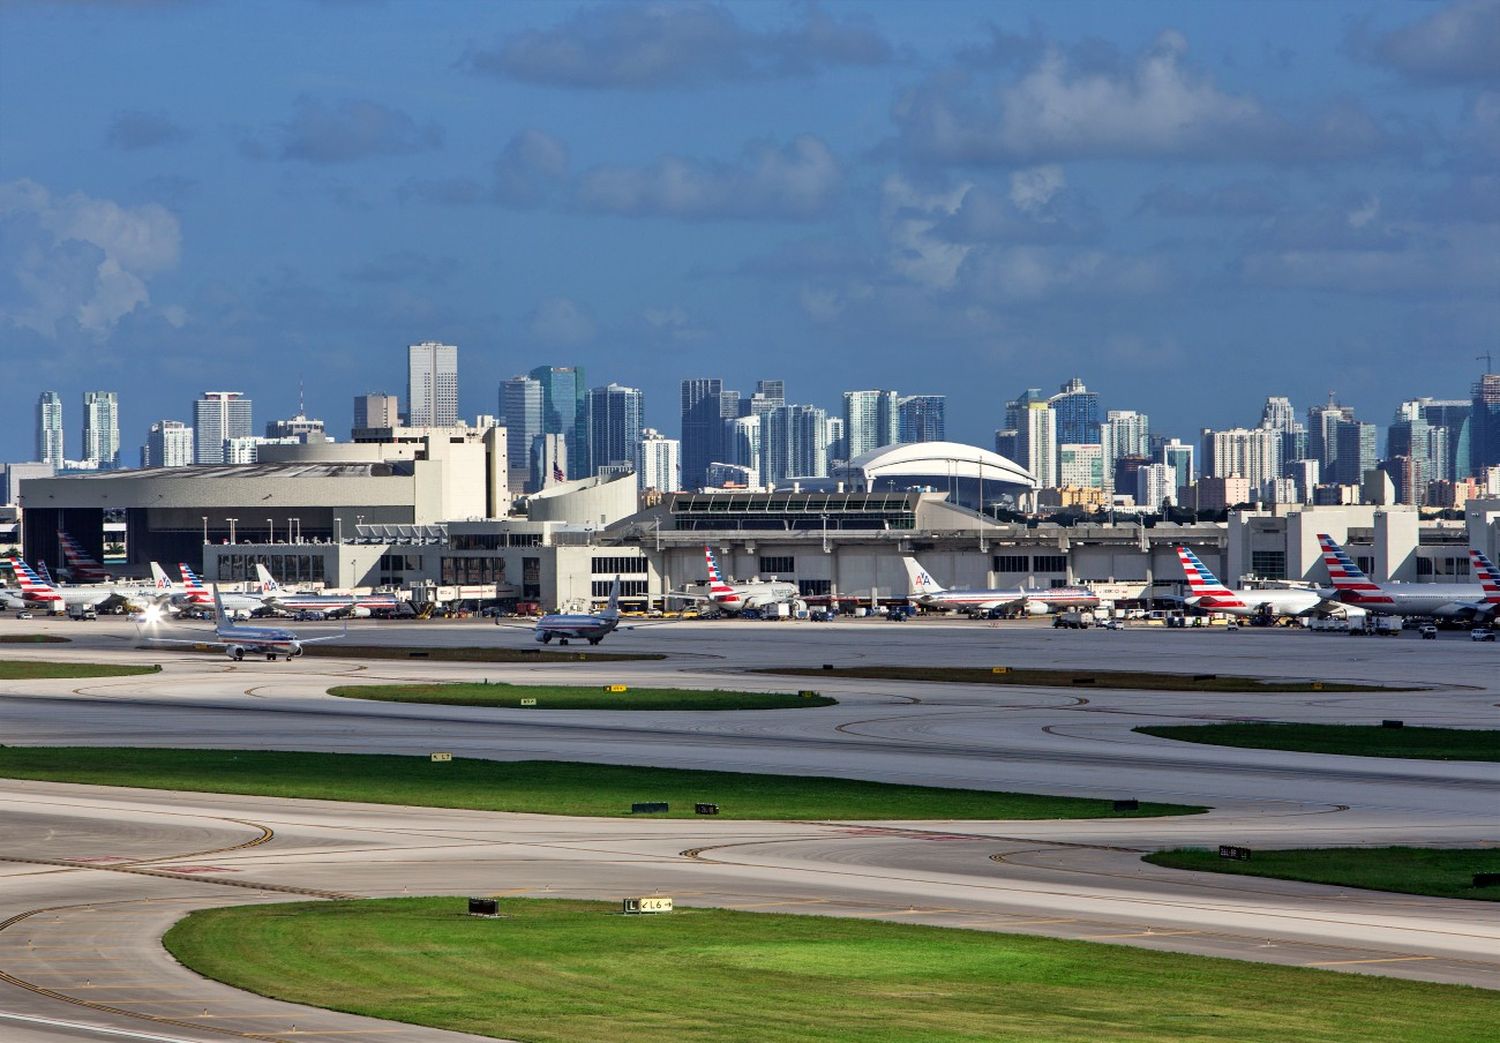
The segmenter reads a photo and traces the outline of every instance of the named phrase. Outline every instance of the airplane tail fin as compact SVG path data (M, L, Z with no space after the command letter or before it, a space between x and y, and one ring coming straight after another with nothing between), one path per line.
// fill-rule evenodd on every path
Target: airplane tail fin
M1479 580L1485 596L1485 602L1490 605L1500 606L1500 572L1487 556L1478 550L1471 549L1470 554L1473 560L1474 570Z
M1191 549L1184 545L1179 545L1176 549L1188 584L1190 603L1209 610L1221 610L1244 607L1243 601L1225 586Z
M261 586L262 592L266 594L272 594L279 593L281 589L279 584L270 573L264 564L257 563L256 567L257 573Z
M12 568L18 584L24 594L42 595L55 593L50 583L42 579L23 559L17 557L12 559Z
M731 589L722 576L715 556L710 546L705 545L704 549L710 595L728 593Z
M908 574L910 594L914 596L923 596L943 593L945 589L912 557L902 557L902 561Z
M230 620L227 613L217 584L212 584L212 591L215 609L215 620L216 628L229 624Z
M49 586L55 585L55 581L51 575L45 560L39 560L37 568L34 570L41 581Z
M158 562L152 561L150 565L153 578L153 586L158 592L168 590L171 586L171 582L164 570Z
M1333 587L1344 601L1354 603L1391 604L1393 599L1382 591L1359 566L1343 547L1328 534L1320 533L1318 538Z
M619 601L621 586L621 578L618 574L612 583L607 604L602 616L609 619L618 619L620 615Z

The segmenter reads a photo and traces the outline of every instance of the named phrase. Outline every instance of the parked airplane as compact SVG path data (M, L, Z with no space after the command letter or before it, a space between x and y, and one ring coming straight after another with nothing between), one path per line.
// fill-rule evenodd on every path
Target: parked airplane
M167 603L180 611L190 608L202 611L212 610L213 605L212 593L197 574L186 563L179 563L178 567L183 581L179 584L173 584L158 562L150 562L154 582L152 589L158 600L166 599ZM231 593L221 594L225 605L231 615L245 617L266 607L264 599L259 595L251 593Z
M110 587L88 586L55 585L44 580L21 558L12 558L12 566L19 588L20 595L28 607L40 607L50 612L61 613L74 606L95 607L115 596L117 592Z
M725 581L711 547L705 545L704 549L708 578L708 594L672 593L669 598L707 601L723 613L734 615L749 609L760 609L768 606L800 600L800 591L795 583L780 581L756 581L732 584Z
M1481 578L1481 584L1375 583L1359 567L1347 551L1327 534L1318 534L1324 560L1340 601L1378 614L1486 621L1500 613L1500 593L1485 588L1485 575L1494 575L1493 567L1485 556L1475 551L1469 551Z
M369 617L373 611L395 612L401 608L402 603L394 594L338 595L307 593L282 587L271 575L265 565L257 563L256 567L265 603L281 612L322 611L331 615L347 613L359 618Z
M940 586L914 558L902 557L908 574L911 599L920 605L935 608L951 608L970 611L985 611L998 608L1019 607L1028 615L1042 615L1065 609L1098 607L1100 600L1094 592L1082 587L1065 587L1045 589L1018 587L1014 589L950 590Z
M1330 599L1332 592L1292 588L1254 589L1227 589L1187 546L1177 546L1177 551L1188 583L1189 593L1186 604L1209 611L1244 617L1265 616L1301 616L1315 612Z
M64 557L64 562L74 581L83 584L88 584L108 582L111 578L101 563L88 554L80 542L63 530L58 530L57 534Z

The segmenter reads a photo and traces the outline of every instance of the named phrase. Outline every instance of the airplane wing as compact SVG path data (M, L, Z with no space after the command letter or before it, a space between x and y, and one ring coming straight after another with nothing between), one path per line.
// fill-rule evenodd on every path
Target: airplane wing
M297 640L299 644L317 643L327 641L339 640L347 637L348 633L348 616L346 615L343 622L343 626L340 633L308 638L298 636Z

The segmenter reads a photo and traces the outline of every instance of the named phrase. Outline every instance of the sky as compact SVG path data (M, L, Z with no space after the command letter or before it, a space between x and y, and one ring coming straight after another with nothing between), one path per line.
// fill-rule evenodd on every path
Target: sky
M949 437L988 446L1007 400L1081 376L1109 407L1147 411L1157 432L1193 439L1199 428L1256 424L1266 395L1289 395L1300 411L1330 393L1382 425L1405 397L1465 397L1489 350L1500 356L1500 0L1377 2L913 2L729 3L229 2L0 0L0 356L13 400L0 427L0 461L34 457L34 401L43 388L63 392L68 455L78 454L83 390L118 390L127 464L154 419L186 419L200 390L241 390L254 397L257 423L293 414L303 385L308 411L343 436L359 392L405 392L405 345L431 339L460 345L461 412L496 413L498 381L541 364L584 366L590 386L615 381L644 389L648 423L676 436L678 381L712 375L748 392L759 377L785 379L790 399L836 407L847 388L947 394Z

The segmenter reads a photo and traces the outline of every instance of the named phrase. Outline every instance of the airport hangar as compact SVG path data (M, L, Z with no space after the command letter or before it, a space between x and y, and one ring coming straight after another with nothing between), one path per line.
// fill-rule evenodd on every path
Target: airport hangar
M1030 491L1032 477L1014 463L986 450L946 442L894 446L859 457L835 479L808 480L774 493L733 490L641 496L634 475L609 475L562 483L514 500L507 484L504 428L372 431L369 441L264 448L266 459L257 464L127 471L24 481L21 494L28 554L57 561L57 529L65 529L90 547L101 543L103 510L123 510L127 519L128 571L143 574L149 561L200 563L207 578L227 583L253 580L259 562L282 582L350 587L441 588L440 599L520 600L552 607L601 599L619 574L626 601L635 608L706 580L703 547L712 546L728 579L791 579L807 596L904 597L909 585L900 557L913 554L945 587L1002 589L1088 584L1113 601L1141 601L1181 595L1182 576L1174 547L1188 544L1229 583L1245 576L1309 583L1326 582L1315 534L1329 531L1379 580L1466 582L1470 544L1495 556L1500 542L1500 500L1471 501L1464 521L1424 521L1411 506L1286 507L1231 512L1228 522L1183 525L1000 523L973 508Z

